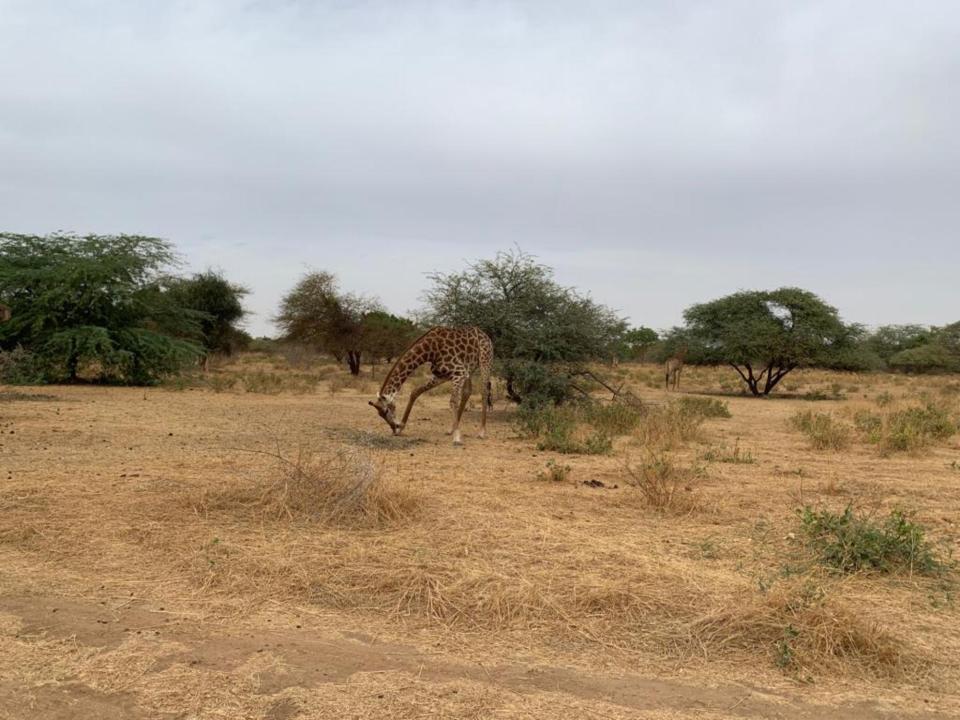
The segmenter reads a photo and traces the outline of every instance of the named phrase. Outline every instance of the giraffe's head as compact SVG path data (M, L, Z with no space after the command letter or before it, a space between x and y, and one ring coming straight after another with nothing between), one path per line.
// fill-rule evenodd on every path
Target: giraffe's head
M394 401L380 394L376 401L369 401L369 404L376 409L378 413L390 427L394 435L398 434L403 427L395 420L395 413L396 407Z

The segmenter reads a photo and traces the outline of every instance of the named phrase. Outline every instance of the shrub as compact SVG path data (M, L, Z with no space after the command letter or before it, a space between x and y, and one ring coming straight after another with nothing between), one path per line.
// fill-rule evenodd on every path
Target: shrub
M825 509L818 512L807 506L798 511L803 531L812 549L818 554L820 562L839 571L849 573L864 570L872 570L885 573L901 570L923 574L937 574L945 568L944 563L939 559L926 539L923 527L907 519L901 511L896 510L880 523L869 517L855 514L852 507L848 505L840 515Z
M690 396L682 398L678 401L680 408L686 412L699 415L705 418L728 418L732 417L728 406L726 402L713 398L709 398Z
M851 432L849 427L838 422L829 414L818 413L808 410L796 413L791 420L792 425L806 435L810 441L813 448L820 450L840 450L845 448L849 445Z
M738 437L732 450L728 449L725 445L708 450L701 455L702 459L708 461L715 461L723 463L740 464L752 464L757 461L749 450L741 450Z
M5 352L0 352L0 383L15 385L39 384L43 379L43 373L36 356L18 345L15 349Z
M893 403L894 397L888 390L876 395L874 399L877 405L881 407L885 407Z
M583 418L596 428L603 431L612 436L626 434L634 430L641 421L645 413L643 406L619 402L605 404L593 403L583 406L582 411Z
M696 509L699 498L692 492L700 474L698 468L677 466L667 455L651 454L649 460L638 467L626 462L625 467L627 474L626 484L637 489L647 506L659 512L670 513L687 513Z
M635 417L629 410L611 409L591 403L584 403L576 405L559 406L536 404L526 401L519 406L514 422L518 432L523 436L537 439L537 449L545 451L552 451L569 454L606 454L612 451L612 438L618 428L626 427L635 421Z
M859 431L866 434L870 438L878 438L883 426L883 418L878 414L865 410L857 412L854 416L854 424ZM875 442L877 440L870 440Z
M542 481L562 482L567 480L572 469L569 465L561 465L554 460L549 460L546 464L546 468L537 473L536 478Z
M646 447L665 450L674 448L699 437L701 427L704 421L704 416L698 413L685 411L678 403L672 403L666 406L651 408L645 415L634 432L636 440Z
M915 451L928 445L934 441L947 439L957 432L957 426L946 408L932 404L928 404L922 407L913 407L895 412L888 416L885 425L875 441L879 444L881 453L886 455L892 452Z

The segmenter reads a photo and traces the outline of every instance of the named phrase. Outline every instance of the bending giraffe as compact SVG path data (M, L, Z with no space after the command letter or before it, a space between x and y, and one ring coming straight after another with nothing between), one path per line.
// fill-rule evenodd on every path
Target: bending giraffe
M680 352L675 356L668 359L665 363L665 371L666 389L669 390L672 382L673 390L677 391L679 387L679 381L681 372L684 365L684 352Z
M425 333L400 355L385 378L376 401L369 402L397 435L404 429L415 401L423 393L448 381L453 383L450 401L452 416L453 445L461 445L460 421L472 389L470 377L473 372L479 370L481 385L482 403L480 439L485 436L486 416L490 393L490 377L493 359L493 345L489 337L477 327L435 327ZM398 423L395 418L395 400L404 383L416 369L426 363L430 364L433 377L412 391L402 418Z

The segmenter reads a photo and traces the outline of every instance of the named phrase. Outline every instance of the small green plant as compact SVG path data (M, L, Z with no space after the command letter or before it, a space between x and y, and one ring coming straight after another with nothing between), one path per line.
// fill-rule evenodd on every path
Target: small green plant
M845 449L850 443L851 430L849 426L837 422L831 415L808 410L796 413L791 420L792 425L806 435L815 449L822 450L838 450Z
M782 669L787 669L794 663L794 651L791 643L799 636L799 632L791 625L787 625L783 631L783 635L775 644L775 661L777 666Z
M867 516L854 513L852 506L848 505L842 513L835 513L828 510L817 511L807 506L798 511L803 531L811 548L817 553L820 562L841 572L848 573L869 570L885 573L897 571L933 575L942 572L946 567L925 537L924 527L908 519L901 511L895 510L881 522Z
M858 431L865 434L872 442L876 442L882 430L883 424L883 418L878 414L865 410L855 412L854 419L854 423Z
M833 382L830 386L830 395L834 398L843 398L843 386L837 382Z
M727 403L718 399L692 396L686 396L677 401L680 408L685 412L698 415L705 418L728 418L732 417Z
M959 462L955 460L951 462L951 463L948 467L952 470L960 472L960 462Z
M562 465L553 460L549 460L546 464L546 468L537 473L536 478L541 481L562 482L567 480L572 469L570 465Z
M884 407L888 406L894 402L894 397L889 391L885 391L878 394L874 399L875 403L880 407Z

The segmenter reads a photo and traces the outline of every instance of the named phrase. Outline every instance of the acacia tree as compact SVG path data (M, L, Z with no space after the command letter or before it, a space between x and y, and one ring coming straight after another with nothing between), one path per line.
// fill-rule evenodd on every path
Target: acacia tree
M351 373L356 375L360 373L364 334L363 317L369 313L384 312L378 300L341 292L336 278L332 273L320 271L307 273L283 299L276 321L283 332L285 340L301 343L332 354L340 363L345 357Z
M176 371L202 353L198 345L189 339L198 336L200 315L178 305L161 291L161 279L177 262L169 243L156 238L131 235L102 236L59 233L45 236L0 233L0 294L11 309L11 320L0 325L0 348L22 347L36 358L38 378L48 381L75 381L85 376L111 382L149 384Z
M688 349L687 361L696 364L728 364L736 370L753 395L768 395L788 373L799 367L845 367L850 363L851 352L862 332L859 326L843 324L835 309L809 291L787 287L772 291L744 291L688 308L684 314L686 326L682 331L684 341Z
M209 270L186 278L170 278L166 284L166 291L177 306L190 309L199 313L200 339L206 352L228 355L248 344L249 336L236 325L246 314L242 302L249 290L239 285L231 283L220 273Z
M650 351L656 344L659 339L658 333L651 328L641 327L631 328L624 332L614 348L615 357L620 360L627 360L644 361Z
M586 361L609 358L610 349L616 346L626 328L626 323L609 309L555 282L552 269L536 262L532 256L518 251L498 253L493 260L482 260L457 273L435 273L429 276L434 285L425 296L428 307L426 317L433 324L476 325L493 339L498 374L505 378L508 396L517 403L524 400L562 402L577 391L577 378L582 376Z
M409 319L397 316L384 311L372 311L366 313L361 320L361 342L362 350L372 359L382 358L389 362L394 358L400 355L416 338L420 332L416 324Z

